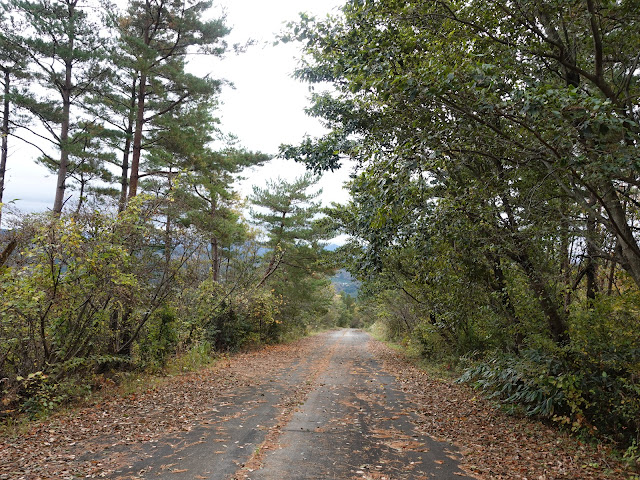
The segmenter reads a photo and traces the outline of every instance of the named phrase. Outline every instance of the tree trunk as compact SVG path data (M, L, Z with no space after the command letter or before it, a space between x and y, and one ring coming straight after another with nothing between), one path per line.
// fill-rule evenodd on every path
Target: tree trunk
M218 241L215 237L211 239L210 247L211 247L212 274L214 283L219 281L219 266L220 268L219 259L219 254Z
M166 217L165 236L165 245L164 249L165 255L165 261L167 265L167 269L168 271L168 266L171 260L172 250L172 212L171 193L173 188L172 179L172 173L171 168L169 168L168 179L168 189Z
M626 214L618 196L611 182L602 182L601 187L602 193L599 200L603 207L607 213L612 230L616 237L623 261L622 265L632 278L638 287L640 287L640 250L632 231L628 223Z
M10 104L9 100L10 88L10 71L7 67L6 69L2 69L4 74L4 103L2 127L1 135L2 135L0 162L0 204L2 204L3 200L6 166L8 155L9 118L9 113ZM0 225L1 224L2 206L0 205Z
M220 262L219 255L219 249L218 240L216 236L212 236L210 240L211 255L212 271L213 281L218 283L219 279ZM211 208L210 213L213 224L215 225L215 220L217 213L217 202L214 196L211 201Z
M565 287L564 306L565 315L567 315L569 311L569 307L571 303L571 289L567 287L571 285L571 256L569 236L569 221L561 210L560 239L561 270L563 282Z
M84 196L86 185L89 182L85 181L85 180L83 175L81 173L80 183L79 198L77 207L75 213L76 216L80 214L81 209L84 203Z
M66 186L66 180L68 172L69 156L69 147L68 142L69 138L70 118L71 93L72 89L72 68L73 64L70 57L73 57L74 45L74 37L70 35L67 57L65 61L65 78L62 90L63 109L60 138L60 163L58 171L56 192L53 209L53 213L57 215L61 214L64 203L64 198ZM73 22L75 3L69 3L69 22Z
M139 168L142 146L142 136L144 120L145 102L147 77L145 73L141 73L140 78L140 83L138 93L137 108L134 135L133 138L133 150L129 186L129 193L128 198L130 199L136 196L137 194L139 175Z
M551 337L556 343L561 345L569 343L568 326L565 318L554 295L538 270L533 264L520 241L519 249L517 253L510 252L509 257L521 266L527 277L531 288L536 295L540 304L542 310L546 317Z
M516 218L510 204L510 199L507 194L501 195L506 215L509 221L509 229L514 242L514 250L506 252L506 255L519 265L524 271L531 287L538 299L542 310L547 320L552 339L559 344L567 344L569 341L568 332L568 328L564 311L560 309L560 304L556 301L555 296L544 279L539 270L535 267L528 254L527 243L522 237L518 229ZM498 166L502 169L501 165Z
M121 188L118 206L118 211L121 212L125 210L127 198L127 192L129 184L129 157L131 149L134 122L135 118L137 93L136 90L137 83L134 77L131 92L131 100L128 119L127 127L125 132L126 136L122 162L121 179Z
M524 335L521 330L521 323L516 313L516 311L510 297L507 287L506 279L501 264L500 259L496 256L490 256L489 258L493 265L492 267L494 276L494 284L491 286L500 297L501 306L509 321L515 328L515 332L513 337L514 345L514 349L517 353L521 348L524 341Z
M596 282L597 280L597 266L596 261L598 249L596 243L596 218L594 212L590 210L587 212L586 233L586 252L587 262L585 276L586 274L586 297L590 303L596 298L596 294L598 287ZM595 204L595 197L592 202Z

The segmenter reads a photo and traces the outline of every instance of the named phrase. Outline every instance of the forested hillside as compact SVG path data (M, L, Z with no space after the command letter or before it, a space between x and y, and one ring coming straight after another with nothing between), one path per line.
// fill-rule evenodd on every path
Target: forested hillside
M613 440L637 457L640 411L640 355L638 209L640 174L638 159L640 5L634 1L502 2L472 1L351 1L344 7L342 16L318 20L303 16L283 39L301 41L305 55L296 76L313 84L332 83L334 91L314 94L311 111L332 129L326 136L282 148L282 155L302 161L316 171L334 170L348 157L357 165L350 187L352 198L347 208L335 208L330 215L352 241L342 249L352 275L363 282L361 312L425 357L471 365L463 377L501 400L505 406L564 425L577 432Z
M355 297L357 296L359 287L359 283L345 270L340 270L331 279L333 284L338 292L343 292L348 295Z

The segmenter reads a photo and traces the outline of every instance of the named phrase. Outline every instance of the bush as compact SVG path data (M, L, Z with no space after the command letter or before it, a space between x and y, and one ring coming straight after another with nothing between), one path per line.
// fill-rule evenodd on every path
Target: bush
M57 406L66 401L68 397L62 390L60 384L56 383L47 375L40 371L28 374L27 377L18 376L16 379L19 385L20 409L26 413L32 418L41 413L47 413L53 411Z
M176 315L174 311L168 307L164 307L155 313L150 319L147 324L147 333L140 338L139 349L141 359L144 365L161 368L165 367L169 357L175 354L178 341L178 337L176 327Z
M432 360L440 360L451 355L453 351L452 347L441 334L438 328L431 324L426 322L422 322L413 330L411 338L410 345L417 350L420 356Z
M569 427L573 430L612 440L622 446L629 448L640 433L640 380L637 375L640 364L640 350L602 352L598 358L582 352L567 349L552 353L535 350L524 350L519 356L509 355L500 355L466 370L458 382L468 382L488 393L510 411L521 410L528 415L542 417Z

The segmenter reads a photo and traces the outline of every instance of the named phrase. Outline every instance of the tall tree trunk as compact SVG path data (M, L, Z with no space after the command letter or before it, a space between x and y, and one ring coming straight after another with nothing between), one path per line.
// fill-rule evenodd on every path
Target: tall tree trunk
M565 314L568 314L571 301L571 289L567 287L571 284L571 258L572 252L570 251L569 232L569 220L561 210L560 239L561 271L563 281L565 286L564 307Z
M211 255L212 269L213 281L218 283L219 279L219 272L220 268L219 251L218 240L216 236L212 236L210 241ZM215 222L217 211L217 206L215 197L213 197L211 203L211 209L210 211L212 222Z
M615 279L615 273L617 262L617 257L622 256L619 252L619 246L617 243L611 255L612 259L611 260L611 264L609 270L607 282L607 296L611 296L613 292L613 287Z
M489 259L493 265L492 265L494 281L491 286L495 292L499 295L502 308L507 317L508 321L515 327L515 332L513 337L514 345L514 349L517 353L521 348L524 341L524 335L521 329L521 324L508 291L506 280L499 257L494 255L490 255Z
M501 195L506 215L509 221L509 227L514 243L514 250L506 253L508 257L518 264L522 268L526 275L530 286L536 295L539 301L542 310L545 315L552 339L558 344L569 344L568 329L565 312L560 307L560 303L556 301L556 297L541 273L538 268L534 265L529 255L527 246L527 241L523 239L518 228L517 221L510 203L510 197L506 194Z
M129 184L129 159L132 141L134 120L135 120L137 94L136 90L137 84L137 78L134 78L132 83L131 94L131 101L129 111L127 127L125 132L126 136L122 160L121 181L121 188L118 206L118 211L121 212L125 210L127 198L127 192Z
M210 244L211 248L212 270L213 281L218 283L219 279L219 271L220 267L219 256L219 251L218 242L217 238L213 237Z
M3 200L6 166L8 155L9 118L9 113L10 104L9 100L10 88L10 71L7 67L2 69L4 76L4 104L2 125L2 129L1 133L2 137L0 160L0 204L4 201ZM1 225L2 206L0 205L0 223Z
M522 268L526 275L530 286L538 299L541 308L546 318L551 337L556 343L561 345L569 343L568 327L565 315L553 293L549 286L533 263L523 247L522 242L518 242L518 252L510 252L509 257L517 263Z
M172 207L171 198L173 186L172 179L173 176L171 167L170 166L168 176L168 189L166 218L165 235L165 246L164 250L165 254L166 267L168 272L168 266L171 260L172 250Z
M585 276L586 274L586 294L587 298L591 303L595 298L598 287L597 284L597 265L596 261L598 249L596 243L596 218L595 213L591 210L587 211L586 234L586 252L587 262ZM591 198L595 206L596 201L595 198Z
M69 145L70 111L72 84L72 61L65 61L65 79L64 86L62 90L63 104L63 111L61 127L60 142L61 151L60 156L60 163L58 171L56 192L53 209L54 214L59 215L62 211L65 193L69 162ZM70 42L70 49L73 50L73 39ZM74 9L70 6L70 13Z
M140 78L140 83L138 91L137 109L134 134L133 139L133 150L129 186L129 193L128 198L131 199L137 195L139 175L139 168L142 146L142 136L144 120L145 104L146 88L147 78L146 74L141 73Z
M85 199L84 200L85 189L88 182L83 178L82 174L81 173L80 183L79 198L77 207L75 213L76 216L78 216L84 203Z

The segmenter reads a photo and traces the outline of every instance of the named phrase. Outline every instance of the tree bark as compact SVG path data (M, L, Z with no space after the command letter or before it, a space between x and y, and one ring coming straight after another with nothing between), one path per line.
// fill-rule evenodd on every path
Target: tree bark
M130 176L128 200L137 195L139 175L139 168L142 146L142 136L144 120L145 102L147 77L145 73L141 73L140 78L140 83L138 91L137 109L133 142L133 151Z
M127 126L125 134L126 134L125 144L123 153L121 175L121 188L118 206L118 211L121 212L126 208L127 194L129 183L129 159L132 143L133 127L135 118L137 93L136 90L137 84L137 80L135 77L132 82L131 95L131 100Z
M521 330L521 324L510 296L507 287L506 279L501 264L500 259L496 256L491 255L489 259L492 263L494 281L491 286L495 292L499 295L502 308L507 317L509 322L515 327L515 332L513 338L515 352L518 352L522 347L524 340L524 335Z
M598 249L596 243L596 220L594 212L590 210L587 212L586 233L586 252L587 262L585 276L586 274L586 296L590 304L596 297L596 293L598 289L597 282L597 266L596 261Z
M74 49L74 35L70 33L69 40L67 58L65 61L65 79L62 88L63 111L60 138L60 163L58 171L56 191L53 208L53 213L57 215L61 214L64 203L64 199L66 187L66 180L68 172L69 160L68 142L69 138L70 118L71 93L73 88L72 83L72 72L73 64L72 60ZM75 11L76 1L68 2L68 20L72 24Z
M2 135L0 162L0 204L4 201L3 200L5 179L6 167L8 156L9 117L9 113L10 104L9 100L10 88L10 71L7 67L2 69L4 76L4 103L2 127L1 135ZM0 205L0 224L1 226L2 206Z
M604 181L600 184L602 193L599 196L599 201L607 213L611 229L615 235L618 242L618 246L623 260L622 265L632 278L638 287L640 287L640 250L627 220L627 216L612 183L608 181Z
M538 298L542 310L545 315L552 338L558 344L569 344L568 328L564 311L560 309L560 304L556 301L555 296L548 286L541 273L533 263L528 253L526 240L523 239L518 229L517 221L512 209L510 199L506 193L501 196L506 215L509 221L509 227L514 243L514 250L507 251L506 255L519 265L525 273L529 282L530 286Z
M212 274L214 283L219 281L219 266L220 268L219 259L219 254L218 241L215 237L211 239L210 248L211 248L212 268Z
M510 252L508 256L522 268L526 275L530 286L537 297L542 310L546 317L551 337L556 343L561 345L568 344L570 339L568 333L568 328L565 316L561 312L559 305L548 285L523 248L519 248L518 252Z

